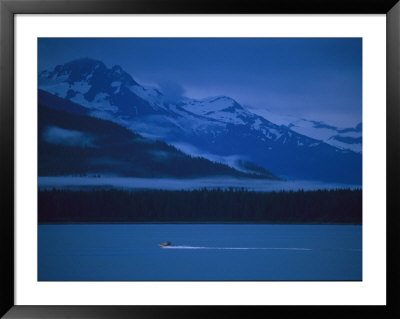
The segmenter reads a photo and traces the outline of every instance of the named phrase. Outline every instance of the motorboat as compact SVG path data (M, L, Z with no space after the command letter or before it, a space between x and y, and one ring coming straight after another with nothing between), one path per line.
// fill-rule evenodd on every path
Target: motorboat
M171 242L167 241L165 242L163 242L159 244L160 247L164 247L171 246Z

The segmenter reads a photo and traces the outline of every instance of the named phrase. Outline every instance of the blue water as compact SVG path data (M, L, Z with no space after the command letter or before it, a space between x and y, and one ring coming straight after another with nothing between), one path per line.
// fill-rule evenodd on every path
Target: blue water
M38 225L38 280L43 281L173 281L187 280L191 281L206 280L210 281L261 280L362 280L362 226L342 225L263 225L241 224L79 224L77 225ZM157 244L168 240L174 245L168 248L160 248Z

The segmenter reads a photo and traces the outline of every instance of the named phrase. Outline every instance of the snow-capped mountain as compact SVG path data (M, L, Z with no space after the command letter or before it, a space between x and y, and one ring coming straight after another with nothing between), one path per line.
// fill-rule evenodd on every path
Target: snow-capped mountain
M87 176L103 176L185 178L200 178L206 176L212 176L217 177L224 176L255 179L277 179L274 175L264 169L257 167L250 167L251 173L236 170L231 167L202 158L190 156L165 143L147 139L113 122L88 116L88 109L67 100L62 99L43 91L39 91L38 122L38 176L58 176L62 175Z
M162 140L185 152L223 163L245 171L253 165L264 168L282 177L321 180L361 184L361 154L331 145L308 134L301 134L300 125L278 125L261 116L249 111L231 98L224 96L207 98L199 100L186 98L177 103L170 103L158 89L142 86L137 82L118 65L108 69L101 61L82 59L70 62L39 74L39 88L63 99L71 101L87 108L90 115L116 122L146 137Z
M274 113L266 109L260 110L255 109L254 112L278 125L284 125L288 127L292 130L300 134L319 140L336 147L345 150L350 150L358 153L362 153L362 123L360 123L354 127L346 128L340 128L320 121L316 121L300 118L293 116Z
M114 113L120 116L139 116L163 110L162 105L161 93L154 89L149 88L145 88L137 83L134 79L119 66L113 66L110 70L100 61L89 59L80 59L56 67L50 71L42 71L39 75L39 88L60 97L94 110Z

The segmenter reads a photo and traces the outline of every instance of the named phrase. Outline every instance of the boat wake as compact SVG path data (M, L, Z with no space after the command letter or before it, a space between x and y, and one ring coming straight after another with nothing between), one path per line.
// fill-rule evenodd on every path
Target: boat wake
M175 249L198 250L278 250L301 251L340 251L357 252L361 252L361 249L351 249L319 248L312 248L290 247L222 247L200 246L175 246L171 245L169 246L163 246L160 248L167 249Z
M314 249L308 248L284 248L264 247L214 247L194 246L165 246L161 248L168 249L201 249L222 250L298 250L307 251L312 250Z

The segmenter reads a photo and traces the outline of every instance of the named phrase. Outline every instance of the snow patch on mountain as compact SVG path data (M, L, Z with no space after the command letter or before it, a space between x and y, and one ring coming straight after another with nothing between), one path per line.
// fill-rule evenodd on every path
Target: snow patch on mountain
M118 111L118 107L114 105L111 105L109 101L109 95L106 93L102 92L95 95L94 99L90 102L85 98L83 94L79 93L78 93L71 98L69 99L73 102L81 105L90 109L93 109L101 111L109 111L114 113Z
M234 100L228 97L224 96L218 97L211 97L199 100L195 100L193 99L186 102L183 106L181 107L195 114L223 122L237 125L241 125L246 124L245 119L251 114L241 106Z
M133 85L135 86L130 86L129 89L135 94L141 98L149 102L149 104L154 107L152 108L155 110L160 107L164 107L163 95L156 89L155 88L147 87L140 85Z
M253 112L278 125L283 125L287 127L291 130L302 135L318 140L343 150L350 150L358 153L362 153L362 139L361 141L362 134L361 123L353 128L340 128L321 122L299 118L294 116L277 114L272 112L267 109L259 110L261 109L251 109Z
M69 84L65 82L54 82L56 83L42 84L41 86L39 82L39 87L44 90L57 96L61 98L66 98L67 96L68 91L71 89Z

